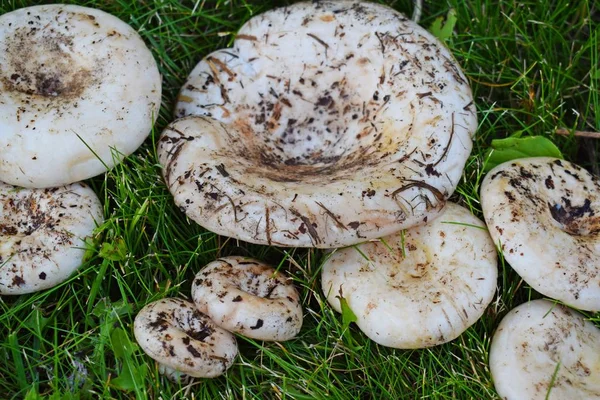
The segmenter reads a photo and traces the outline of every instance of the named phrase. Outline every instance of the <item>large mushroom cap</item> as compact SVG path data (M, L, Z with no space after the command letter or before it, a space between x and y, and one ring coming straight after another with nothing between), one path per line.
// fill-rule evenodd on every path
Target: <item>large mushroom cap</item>
M540 157L521 159L502 164L491 170L482 183L481 200L484 216L494 242L501 245L504 257L515 271L533 288L543 294L580 309L600 311L600 214L600 181L582 168L567 161L551 158Z
M357 318L356 324L370 339L382 345L398 348L422 348L441 344L456 338L479 319L493 298L496 289L497 269L497 253L483 223L466 209L453 203L448 203L444 213L433 222L382 238L382 242L372 242L335 251L322 267L322 289L332 307L338 312L342 312L339 296L343 297Z
M81 183L50 189L20 189L0 182L0 295L14 295L34 292L52 287L66 280L82 263L85 251L85 239L91 235L98 224L102 224L103 216L101 203L92 189Z
M24 8L0 16L0 138L0 178L7 183L24 187L53 187L75 182L100 174L139 147L147 136L158 113L161 99L161 78L152 55L138 34L129 25L115 17L99 10L76 6L55 4Z
M544 300L535 300L516 307L505 316L494 335L490 349L490 368L497 392L504 399L510 400L581 399L600 399L600 330L580 314L560 305Z
M471 148L471 139L477 123L469 85L448 50L425 30L392 9L382 5L352 1L299 3L255 16L242 27L232 48L212 53L196 66L180 93L176 116L185 117L166 128L158 148L166 180L177 204L194 220L212 231L254 243L329 248L352 244L398 231L434 218L455 188Z

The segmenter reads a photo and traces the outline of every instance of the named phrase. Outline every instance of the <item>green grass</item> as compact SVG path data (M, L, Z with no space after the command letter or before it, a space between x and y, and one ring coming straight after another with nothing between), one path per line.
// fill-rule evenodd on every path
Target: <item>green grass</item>
M415 399L477 399L496 398L487 362L490 339L502 316L511 308L536 295L501 259L498 295L481 320L453 342L431 349L412 351L393 350L373 344L353 324L345 336L341 316L331 310L320 291L319 272L324 253L315 250L267 248L217 236L189 221L175 206L161 178L155 150L156 137L170 120L176 94L192 67L208 52L227 45L236 31L250 17L284 2L256 1L114 0L78 2L83 5L99 7L125 20L140 32L157 58L163 77L163 104L155 130L143 147L123 164L90 182L105 204L106 223L101 227L85 264L71 279L51 290L30 295L0 298L0 398L28 398L85 399L105 398L286 399ZM505 137L517 131L552 138L567 157L598 173L597 143L592 140L554 136L556 128L600 131L600 100L599 35L600 11L593 1L490 1L426 0L421 24L426 26L453 7L459 20L448 44L472 83L480 122L475 147L454 200L467 205L476 215L481 215L478 190L482 175L483 155L492 139ZM306 319L299 338L282 344L257 342L239 337L240 355L226 376L212 380L198 380L189 385L174 385L158 375L156 364L135 345L131 325L136 312L147 303L168 296L189 296L192 277L202 266L220 256L235 254L257 257L289 270L301 292ZM0 14L35 2L1 0ZM411 0L387 2L408 15L412 14ZM600 314L589 316L600 325Z

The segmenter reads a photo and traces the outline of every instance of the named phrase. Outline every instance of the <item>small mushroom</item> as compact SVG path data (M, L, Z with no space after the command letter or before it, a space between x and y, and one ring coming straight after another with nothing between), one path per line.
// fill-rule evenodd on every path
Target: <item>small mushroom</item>
M54 4L23 8L0 16L0 147L0 176L4 182L23 187L36 188L55 187L83 180L104 172L140 146L149 133L158 113L161 101L161 79L155 60L137 32L118 18L99 10L72 5Z
M204 314L197 310L193 303L184 300L172 298L166 298L147 305L139 312L134 321L134 333L136 340L144 352L159 363L159 372L164 373L170 380L178 381L188 377L197 377L212 378L223 374L232 364L238 352L238 348L234 335L218 327Z
M457 185L470 150L477 123L470 86L449 51L427 31L390 7L361 1L320 1L297 3L263 13L249 20L240 30L232 48L216 51L202 60L191 73L178 98L176 117L186 117L167 126L157 147L164 178L179 207L193 220L214 232L254 243L282 246L334 248L381 237L435 218Z
M496 389L501 398L508 400L581 399L600 399L600 330L580 314L566 307L544 300L535 300L521 305L510 311L502 320L492 340L489 358L490 368Z
M0 295L14 295L30 293L52 287L66 280L82 263L85 251L85 239L91 236L97 225L102 223L103 219L102 205L93 190L81 182L63 187L47 189L21 189L0 182Z
M219 326L227 330L255 339L269 341L283 341L291 339L299 333L303 320L302 308L299 301L299 295L290 279L284 274L257 260L236 256L218 258L206 266L196 275L192 287L192 297L198 309L208 315Z
M384 346L406 349L430 347L453 340L479 319L493 298L496 289L497 269L497 258L495 248L482 222L466 209L449 202L442 215L436 220L381 239L377 242L371 242L333 252L322 268L322 289L330 305L338 312L342 312L340 297L344 298L357 318L356 324L370 339Z
M570 162L553 158L540 157L520 159L499 165L486 175L481 188L481 202L485 219L494 242L501 246L503 256L512 267L533 289L547 296L583 310L600 311L600 180L582 168Z

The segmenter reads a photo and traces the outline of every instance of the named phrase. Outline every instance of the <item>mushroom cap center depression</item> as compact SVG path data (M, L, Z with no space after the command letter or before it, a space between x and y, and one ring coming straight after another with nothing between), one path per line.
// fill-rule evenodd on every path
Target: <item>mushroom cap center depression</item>
M176 116L204 115L224 123L232 139L222 155L235 158L246 172L282 182L317 182L327 176L337 179L353 178L359 171L414 158L419 160L414 170L429 168L426 175L442 176L448 167L436 164L446 155L451 145L470 151L470 137L476 126L469 86L448 51L427 32L393 10L369 3L351 2L324 2L319 4L299 3L289 9L277 9L253 18L239 32L233 48L217 51L208 56L195 68L180 94ZM457 179L452 172L450 181Z
M364 84L374 78L366 76L362 78L363 84L359 86L352 82L351 74L347 71L323 73L320 77L308 80L299 75L287 74L281 83L274 83L267 77L253 81L253 85L270 88L266 94L250 88L239 96L244 99L223 108L237 116L226 127L232 145L222 149L222 157L235 157L245 173L256 174L278 182L298 182L330 176L349 178L365 167L375 166L405 147L403 154L408 154L417 144L404 141L416 116L406 121L404 133L388 115L398 110L389 108L390 94L381 94L376 90L365 93L365 86L375 88L377 83ZM285 95L289 89L298 94Z
M509 175L503 172L492 174L492 178L500 175L505 178L504 193L510 205L518 201L517 197L522 198L524 207L515 207L512 217L517 218L523 209L537 208L540 212L549 216L548 220L555 224L561 230L573 236L592 239L600 233L600 203L595 193L600 189L600 181L579 166L556 159L539 158L529 160L534 164L525 166L512 163L510 167L514 169L513 175Z
M88 21L92 29L96 17L82 13L66 12L56 17L57 27L45 27L33 15L26 26L14 27L12 35L6 35L3 45L4 57L0 71L0 80L11 97L21 100L25 105L30 97L45 98L49 101L49 106L58 102L70 101L75 102L87 88L96 84L100 73L101 65L88 53L76 50L80 45L76 43L78 39L74 33L69 32L68 18Z
M239 263L239 265L251 265L246 269L235 268L230 262L225 259L217 259L225 265L212 270L211 273L217 276L224 288L233 287L251 295L263 298L280 297L285 281L269 267L264 265L260 265L254 261L234 261ZM214 284L213 279L206 276L203 278L199 278L195 285L199 286L203 284L211 288Z
M50 195L58 189L45 189L47 190L34 192L24 196L17 196L5 199L3 204L0 203L0 262L7 259L14 254L16 245L24 238L32 235L40 229L47 229L52 230L58 223L62 214L58 209L64 206ZM68 242L72 236L69 232L58 229L54 231L60 241Z

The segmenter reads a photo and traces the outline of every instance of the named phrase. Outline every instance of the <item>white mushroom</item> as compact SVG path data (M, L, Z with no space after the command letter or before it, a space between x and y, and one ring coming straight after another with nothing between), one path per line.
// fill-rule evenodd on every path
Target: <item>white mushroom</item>
M139 312L134 321L134 334L138 343L144 352L159 363L159 371L175 382L187 376L210 378L222 375L232 364L238 352L237 344L234 335L218 327L204 314L197 310L193 303L180 299L166 298L147 305Z
M23 8L0 16L0 166L0 176L4 182L23 187L54 187L86 179L102 173L138 148L150 132L154 120L158 115L161 99L161 78L152 55L138 34L129 25L115 17L99 10L71 5L54 4Z
M498 395L507 400L586 399L600 399L600 330L580 314L566 307L544 300L536 300L521 305L510 311L501 322L492 340L489 357L490 369Z
M497 257L495 248L482 222L471 214L467 209L449 202L442 215L433 222L382 238L381 242L371 242L333 252L322 268L322 289L332 307L338 312L342 311L339 296L343 297L357 318L356 324L372 340L382 345L397 348L421 348L438 345L453 340L479 319L493 298L496 289L497 269Z
M260 244L329 248L348 245L389 234L434 218L455 188L470 150L477 123L469 84L449 52L433 35L391 8L379 4L354 1L321 1L292 4L254 17L241 28L233 47L212 53L198 64L181 91L176 111L178 117L197 115L174 122L163 133L158 149L164 176L177 205L191 218L213 232Z
M520 159L499 165L486 175L481 188L481 202L485 219L494 242L501 246L504 257L512 267L532 288L545 295L580 309L600 311L600 181L582 168L564 160L540 157Z
M204 267L195 277L192 287L192 297L198 309L207 314L218 325L225 329L254 339L270 341L282 341L291 339L299 333L303 320L303 316L298 293L290 279L286 275L259 261L237 256L220 258Z
M92 189L82 183L78 183L63 187L47 189L21 189L0 182L0 295L14 295L34 292L52 287L66 280L82 263L85 251L85 239L91 236L97 225L102 223L103 219L102 207L98 198Z

